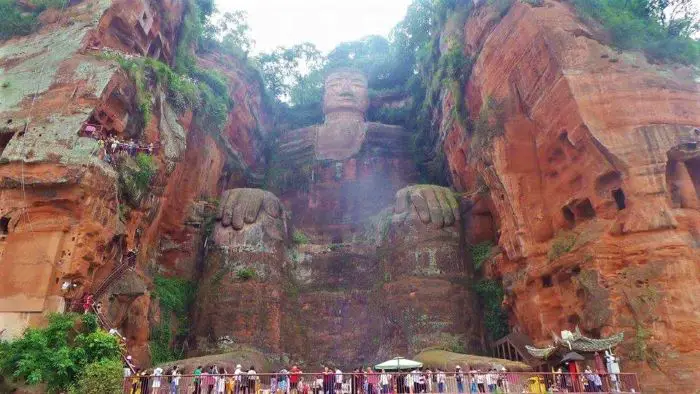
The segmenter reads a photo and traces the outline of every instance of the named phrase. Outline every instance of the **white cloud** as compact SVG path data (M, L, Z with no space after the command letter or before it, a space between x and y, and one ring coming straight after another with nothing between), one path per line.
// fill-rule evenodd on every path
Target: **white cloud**
M248 13L248 19L251 29L251 35L255 42L254 52L263 52L271 50L278 46L289 46L304 42L312 42L323 52L328 52L341 42L355 40L371 34L386 35L404 16L411 0L215 0L219 11L243 10Z

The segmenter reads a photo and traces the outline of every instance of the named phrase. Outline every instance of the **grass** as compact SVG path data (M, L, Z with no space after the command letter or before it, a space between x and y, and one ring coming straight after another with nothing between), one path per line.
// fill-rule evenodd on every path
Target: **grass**
M564 255L570 252L573 248L575 244L577 239L576 234L570 231L560 231L554 238L551 245L550 249L548 253L548 259L551 261L555 260Z

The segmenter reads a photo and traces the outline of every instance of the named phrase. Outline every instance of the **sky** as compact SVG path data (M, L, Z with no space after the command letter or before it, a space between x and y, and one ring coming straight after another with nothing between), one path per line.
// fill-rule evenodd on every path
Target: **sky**
M365 36L374 34L387 36L393 27L404 17L411 0L216 0L217 8L222 12L242 9L248 13L248 20L251 30L251 36L255 42L253 53L267 52L279 46L289 46L305 42L311 42L322 52L327 53L341 42L357 40Z

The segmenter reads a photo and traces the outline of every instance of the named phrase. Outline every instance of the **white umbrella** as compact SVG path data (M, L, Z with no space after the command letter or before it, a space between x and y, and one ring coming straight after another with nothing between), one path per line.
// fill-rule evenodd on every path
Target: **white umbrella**
M376 370L392 370L411 369L423 367L423 363L401 357L396 357L392 359L378 364L374 366Z

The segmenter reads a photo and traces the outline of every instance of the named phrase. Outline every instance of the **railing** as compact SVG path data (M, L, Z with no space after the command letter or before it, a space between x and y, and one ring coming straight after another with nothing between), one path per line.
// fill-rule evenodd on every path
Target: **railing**
M635 374L601 374L598 382L594 374L540 373L532 372L520 373L503 372L464 374L460 384L453 372L442 375L435 372L431 374L423 374L423 379L411 373L412 378L408 378L408 373L387 373L385 378L380 374L328 374L300 374L295 377L291 375L269 374L243 375L226 374L178 375L173 379L166 370L162 376L153 376L146 373L135 374L124 379L124 394L146 393L157 394L205 394L222 392L228 394L409 394L433 393L458 394L487 393L519 394L574 393L642 393ZM601 386L595 386L596 380Z
M128 252L125 257L125 259L121 261L119 265L115 268L109 274L96 289L93 294L94 299L99 299L108 288L116 281L121 278L126 271L130 268L135 266L136 259L136 255L131 252Z

